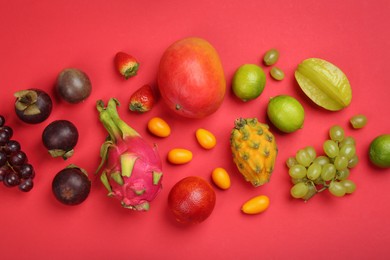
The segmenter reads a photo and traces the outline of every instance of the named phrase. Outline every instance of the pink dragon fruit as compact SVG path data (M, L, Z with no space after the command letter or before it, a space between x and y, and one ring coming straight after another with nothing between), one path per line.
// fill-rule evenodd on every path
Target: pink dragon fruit
M119 102L113 98L108 101L106 108L102 100L97 101L96 107L99 112L99 118L108 132L109 136L101 148L100 155L102 159L96 173L100 172L104 165L100 178L105 187L107 188L109 196L119 199L123 207L140 211L145 211L149 209L149 203L154 199L161 189L162 173L162 164L156 146L152 147L132 128L128 125L119 117L117 109Z

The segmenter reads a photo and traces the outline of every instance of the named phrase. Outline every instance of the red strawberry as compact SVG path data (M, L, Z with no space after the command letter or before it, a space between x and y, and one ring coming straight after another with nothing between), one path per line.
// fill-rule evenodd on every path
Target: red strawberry
M136 75L139 67L139 64L136 59L132 56L126 53L122 52L118 52L115 57L114 61L116 69L120 72L119 73L127 79L131 77Z
M151 110L155 102L155 97L152 88L147 84L137 90L131 95L129 104L129 108L131 111L135 111L141 113L147 112L147 111Z

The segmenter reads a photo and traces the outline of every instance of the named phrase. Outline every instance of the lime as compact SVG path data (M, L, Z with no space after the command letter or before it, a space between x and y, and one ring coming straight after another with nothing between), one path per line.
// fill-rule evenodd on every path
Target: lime
M304 110L302 106L299 101L292 97L287 95L279 95L270 99L268 104L267 111L268 118L269 118L273 125L281 131L286 133L290 133L302 128L304 121Z
M370 144L369 151L369 157L371 162L375 165L381 168L389 168L390 166L390 134L385 134L377 136Z
M248 101L256 98L263 92L265 85L266 81L266 77L264 72L262 68L254 64L244 64L238 68L233 77L232 84L232 88L235 95L239 98L244 101Z
M346 76L339 68L327 61L316 58L310 58L301 62L295 72L295 77L300 87L307 96L316 104L330 111L337 111L346 107L350 104L352 97L352 93L350 84Z

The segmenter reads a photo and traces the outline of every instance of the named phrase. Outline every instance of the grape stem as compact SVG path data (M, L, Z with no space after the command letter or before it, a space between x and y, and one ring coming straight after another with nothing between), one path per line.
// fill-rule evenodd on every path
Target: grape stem
M18 173L17 172L11 164L7 161L6 163L6 167L7 165L14 173Z
M319 193L327 189L328 187L328 185L324 185L321 189L317 190L317 193Z

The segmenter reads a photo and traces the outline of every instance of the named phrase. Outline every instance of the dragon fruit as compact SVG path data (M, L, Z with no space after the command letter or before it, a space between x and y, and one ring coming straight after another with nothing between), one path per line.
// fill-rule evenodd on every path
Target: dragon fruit
M96 106L99 113L99 119L103 124L109 135L101 147L100 155L102 159L96 173L101 172L100 179L108 191L108 196L116 198L120 200L123 207L139 211L145 211L149 209L151 200L153 201L161 189L162 175L162 164L156 146L152 147L132 128L121 119L118 114L117 107L119 104L118 100L111 98L108 102L107 107L104 107L104 102L101 100L97 101Z

